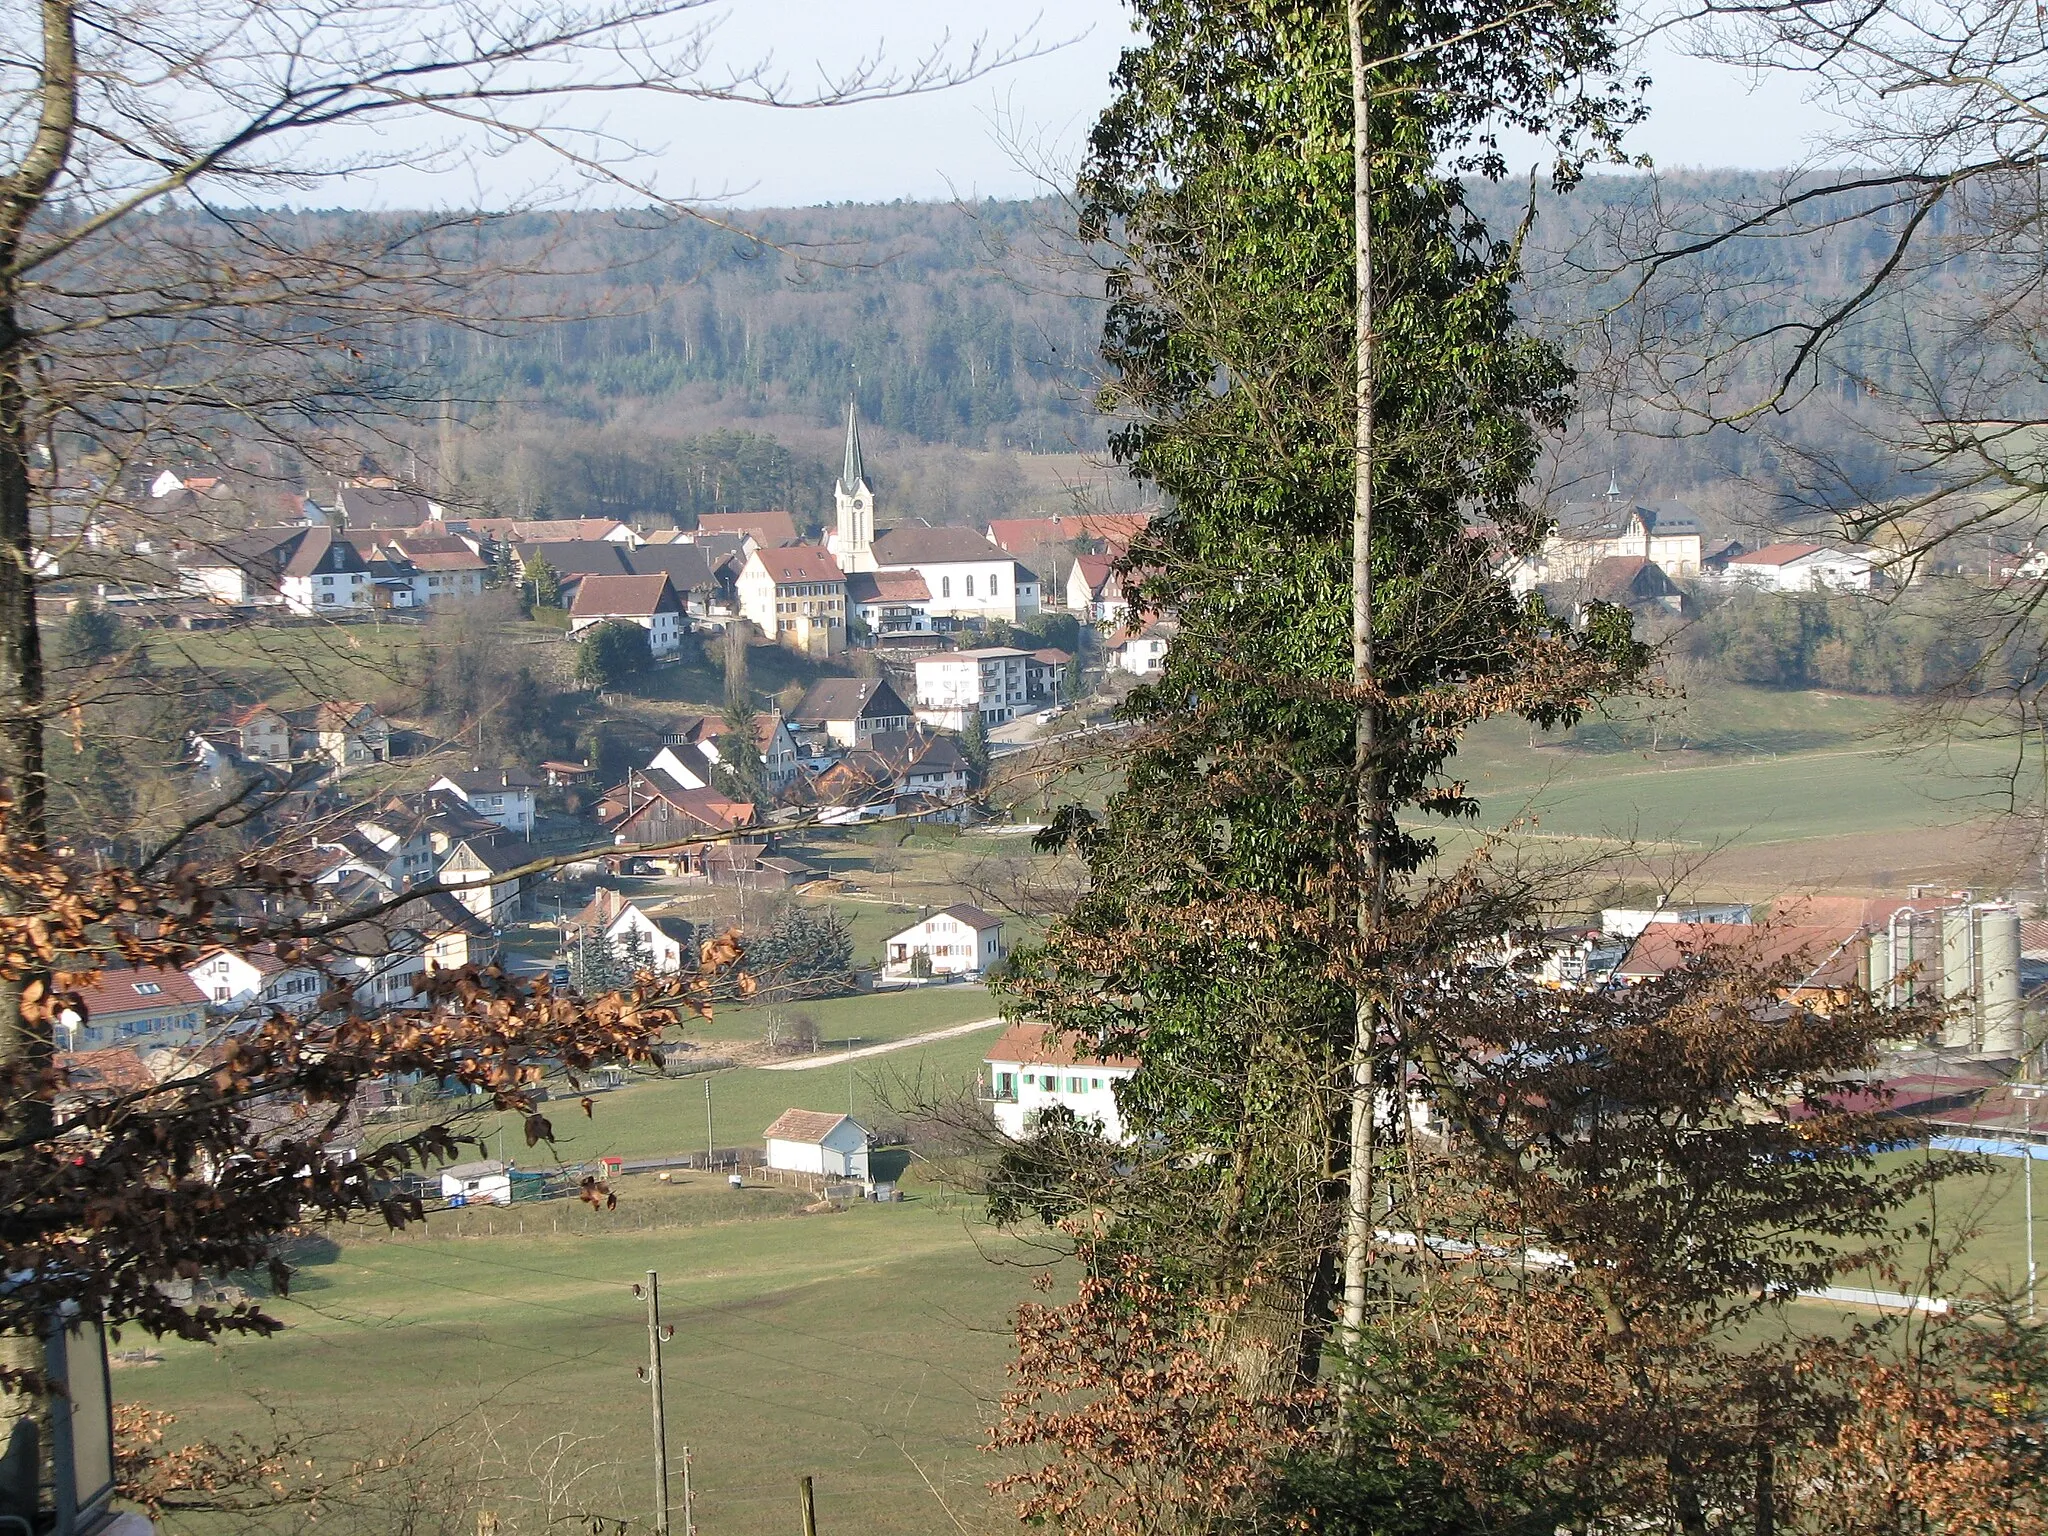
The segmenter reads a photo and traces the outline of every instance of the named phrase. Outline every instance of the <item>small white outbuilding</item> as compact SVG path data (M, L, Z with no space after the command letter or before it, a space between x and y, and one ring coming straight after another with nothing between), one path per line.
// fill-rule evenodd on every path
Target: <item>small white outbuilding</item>
M764 1132L767 1166L799 1172L866 1180L869 1176L868 1155L869 1133L848 1115L788 1109Z
M452 1205L458 1201L465 1205L489 1204L508 1205L512 1202L510 1167L506 1163L492 1159L448 1166L440 1171L442 1197Z

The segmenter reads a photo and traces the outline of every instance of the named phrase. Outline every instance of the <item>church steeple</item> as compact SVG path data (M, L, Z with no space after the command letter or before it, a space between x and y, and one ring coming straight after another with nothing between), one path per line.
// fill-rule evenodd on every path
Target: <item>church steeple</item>
M836 527L828 545L844 573L870 572L877 568L873 550L875 509L872 489L866 481L859 431L856 402L849 402L843 470L834 488Z
M841 495L852 496L866 488L864 470L857 415L857 402L849 401L843 468L838 487Z

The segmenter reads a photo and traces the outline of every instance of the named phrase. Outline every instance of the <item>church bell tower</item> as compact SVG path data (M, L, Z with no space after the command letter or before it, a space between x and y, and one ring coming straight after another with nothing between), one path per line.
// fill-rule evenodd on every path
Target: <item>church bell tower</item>
M877 568L873 548L875 515L873 491L865 478L857 417L857 404L849 402L844 461L841 475L835 486L836 530L831 548L843 573L870 572Z

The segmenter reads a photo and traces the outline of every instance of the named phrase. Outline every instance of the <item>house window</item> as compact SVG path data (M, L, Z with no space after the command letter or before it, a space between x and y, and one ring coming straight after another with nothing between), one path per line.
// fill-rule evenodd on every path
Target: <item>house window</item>
M970 574L964 578L965 582L964 594L968 597L975 596L974 577Z
M944 576L941 580L941 596L945 598L950 598L951 594L951 581L950 576Z
M994 597L999 596L999 577L992 573L989 578L989 596Z

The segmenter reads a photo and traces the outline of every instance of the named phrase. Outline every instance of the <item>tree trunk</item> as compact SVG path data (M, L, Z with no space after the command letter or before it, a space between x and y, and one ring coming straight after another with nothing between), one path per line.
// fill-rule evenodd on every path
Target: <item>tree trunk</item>
M1352 683L1359 690L1354 741L1355 830L1364 879L1356 898L1355 929L1361 966L1374 945L1384 913L1384 869L1380 845L1381 797L1378 785L1378 708L1366 692L1374 684L1372 529L1374 394L1370 99L1365 47L1363 0L1351 0L1347 7L1353 98L1355 309L1354 340L1355 368ZM1375 1061L1380 1009L1376 989L1361 977L1355 993L1349 1083L1348 1187L1343 1237L1340 1348L1356 1352L1364 1331L1371 1244L1374 1225ZM1345 1369L1342 1391L1348 1392L1356 1371Z

